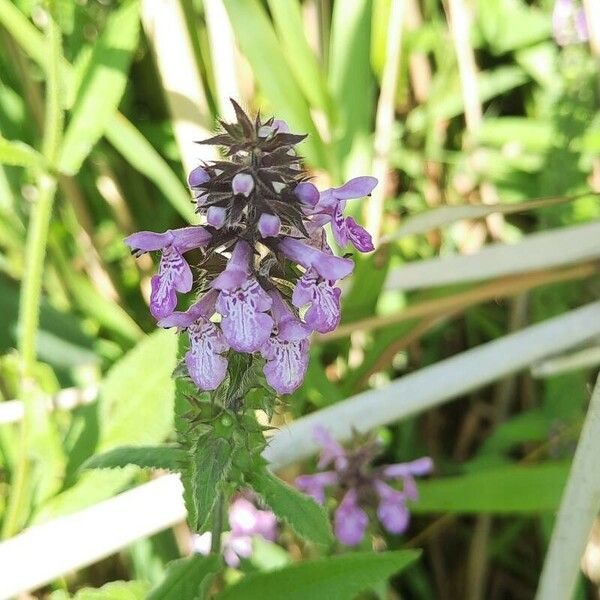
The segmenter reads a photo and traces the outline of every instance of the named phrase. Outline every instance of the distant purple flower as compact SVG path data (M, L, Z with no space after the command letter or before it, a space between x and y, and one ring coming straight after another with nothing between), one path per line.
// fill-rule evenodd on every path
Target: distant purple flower
M343 213L347 200L358 198L369 195L377 184L377 178L365 176L352 179L340 187L326 190L320 194L319 200L313 209L313 214L327 216L331 223L333 235L340 246L345 247L350 241L360 252L368 252L374 249L371 238L367 231L363 228L351 217L344 217Z
M585 13L584 9L574 0L555 0L552 16L552 21L553 35L556 42L561 46L566 46L572 44L586 42L589 37Z
M152 277L150 309L154 317L158 319L166 317L175 309L177 302L176 292L187 293L192 289L193 278L191 270L183 255L187 251L204 246L211 240L211 234L204 228L197 226L174 230L169 230L165 233L141 232L132 235L125 239L125 243L137 254L151 251L162 250L162 254L158 274Z
M197 210L205 225L158 233L142 232L129 237L126 242L136 254L162 249L159 271L151 280L151 311L163 327L176 327L187 332L190 344L185 360L189 375L200 390L215 390L225 379L232 352L260 353L266 362L263 369L268 383L280 394L289 394L301 385L308 366L310 331L326 332L334 330L340 322L340 290L336 282L351 274L355 264L350 258L335 256L326 241L325 227L330 223L335 237L343 245L351 241L361 251L372 250L370 235L351 218L343 216L346 199L369 195L377 181L371 177L356 177L340 187L320 193L302 167L302 161L295 148L306 136L292 133L284 120L251 118L233 101L237 121L223 125L223 131L203 143L222 146L224 159L206 162L189 173L188 183L195 195ZM196 248L201 248L197 265L197 301L185 312L176 312L177 294L191 292L194 283L191 268L182 254Z
M241 558L248 559L252 554L252 538L261 537L269 541L275 541L277 534L277 523L275 515L270 511L259 510L253 503L243 496L239 496L231 504L229 508L229 523L231 529L229 533L224 534L223 547L223 555L226 563L231 567L239 567ZM210 552L211 540L211 533L207 532L199 536L194 536L193 543L194 551L207 556Z
M429 474L434 467L431 458L424 457L411 462L373 467L371 463L378 453L378 447L372 440L353 450L349 450L340 445L323 427L315 427L314 438L323 448L318 465L320 469L333 464L333 470L298 477L295 482L298 487L323 505L325 499L325 488L335 488L344 494L335 513L335 535L342 544L352 546L359 544L362 540L368 524L367 510L375 508L378 519L387 531L394 534L401 534L408 528L410 517L407 500L416 501L418 497L415 477ZM391 480L401 481L404 485L400 490L393 488L385 482Z
M269 337L273 326L273 320L266 312L271 307L272 299L262 288L255 277L250 274L249 262L253 251L247 242L240 240L236 244L226 268L213 282L213 288L220 290L216 305L217 311L224 317L221 324L226 340L232 348L240 352L255 352L260 350Z
M310 333L310 329L296 317L292 314L283 301L279 293L273 290L269 294L273 300L271 310L275 324L272 334L262 347L261 352L266 361L264 372L268 383L280 394L290 394L301 385L308 365L309 344L307 339Z

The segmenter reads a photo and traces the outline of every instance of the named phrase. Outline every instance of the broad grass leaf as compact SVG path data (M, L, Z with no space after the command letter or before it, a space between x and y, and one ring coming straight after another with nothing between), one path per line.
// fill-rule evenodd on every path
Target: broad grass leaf
M287 600L304 600L316 598L325 598L329 600L353 600L358 593L405 569L419 557L420 551L398 551L381 553L354 553L298 563L279 570L249 575L236 584L226 589L217 596L217 600L280 600L283 596Z
M333 541L331 527L326 510L310 497L301 493L287 484L265 469L253 474L251 481L253 487L278 517L288 523L297 534L306 539L321 545L328 545Z
M127 75L133 55L138 43L139 27L139 7L137 1L129 1L111 13L104 30L94 48L77 94L70 121L66 131L59 162L59 170L66 174L73 174L77 172L93 147L103 135L108 124L114 115L124 92L127 81Z
M169 564L164 580L151 590L145 600L203 600L206 596L208 584L212 575L220 568L220 558L214 555L206 556L195 555L189 558L180 559Z
M570 468L568 463L558 462L530 466L514 465L492 469L460 476L441 478L419 483L419 500L410 506L414 513L438 513L443 512L467 514L494 513L498 514L551 512L558 509L563 488Z
M178 213L188 222L193 222L197 220L191 200L191 195L181 182L179 178L161 156L136 127L121 114L117 114L110 122L107 127L105 133L108 140L129 163L133 167L148 178L158 187Z

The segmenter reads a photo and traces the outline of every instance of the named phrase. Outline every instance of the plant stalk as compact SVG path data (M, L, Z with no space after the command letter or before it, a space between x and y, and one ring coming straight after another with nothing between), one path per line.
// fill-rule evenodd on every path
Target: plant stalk
M580 568L580 562L594 521L600 508L600 471L598 467L598 458L600 454L600 375L594 389L569 476L553 531L536 597L537 600L567 600L572 598Z
M211 554L221 555L221 541L223 525L224 497L223 492L219 492L213 509L211 537L211 546L210 550Z

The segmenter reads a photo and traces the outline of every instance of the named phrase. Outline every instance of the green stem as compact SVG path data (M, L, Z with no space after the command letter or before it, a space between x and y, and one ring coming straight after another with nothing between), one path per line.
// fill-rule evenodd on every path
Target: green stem
M223 525L224 499L223 493L219 492L213 509L211 537L211 553L214 554L220 555L221 551L221 540Z
M6 516L2 530L2 537L7 538L13 535L20 525L21 515L26 508L25 495L29 467L28 442L32 408L37 395L35 378L36 346L42 289L43 269L49 225L56 188L56 179L45 174L40 177L39 198L33 209L27 239L24 275L20 297L19 311L18 348L21 359L21 397L24 404L25 414L21 423L18 458L11 487Z

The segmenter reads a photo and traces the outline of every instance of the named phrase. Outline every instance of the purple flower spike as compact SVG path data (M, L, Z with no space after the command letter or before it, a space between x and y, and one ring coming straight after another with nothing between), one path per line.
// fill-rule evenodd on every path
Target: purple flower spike
M343 498L335 514L335 535L342 544L349 546L355 546L359 544L364 537L365 531L368 524L368 517L364 510L362 510L358 504L356 490L350 489Z
M349 259L337 257L319 250L293 238L287 237L282 240L279 245L280 250L289 258L299 263L307 269L313 267L315 271L325 279L330 280L342 279L351 273L354 267L353 261Z
M308 182L300 182L296 187L294 191L295 195L299 198L302 203L308 206L312 207L316 206L319 201L319 193L316 187L312 183Z
M334 471L327 471L310 475L304 475L298 476L295 480L295 485L301 490L315 499L318 503L323 504L325 503L325 488L337 484L339 480L337 473Z
M233 349L240 352L254 352L259 350L269 338L273 325L272 317L264 313L271 307L272 299L261 287L255 277L249 275L249 261L252 254L252 250L248 243L242 240L236 244L226 268L213 282L213 288L220 290L216 305L217 311L223 316L222 327L226 340Z
M309 346L307 338L310 333L310 329L296 318L285 305L279 293L274 290L269 293L272 299L272 311L277 332L269 338L261 350L262 356L267 360L264 370L267 381L279 394L290 394L301 385L308 365L308 354Z
M394 489L379 481L375 481L374 486L380 498L380 502L377 511L378 518L387 531L394 534L401 534L408 528L410 517L409 511L405 504L405 494Z
M248 198L254 188L254 181L251 175L244 173L237 173L233 178L232 183L232 187L233 193L237 195L241 194Z
M140 232L127 237L125 242L133 251L144 252L162 249L162 254L158 274L152 277L151 286L150 311L155 318L161 319L172 313L177 304L177 292L185 293L191 291L193 280L191 269L182 254L192 249L204 246L211 240L211 234L202 227L188 227L177 230L170 230L162 234L151 232Z
M276 237L279 235L281 227L281 221L278 216L266 213L263 213L260 217L258 223L258 228L260 233L263 238L270 237Z
M308 303L309 307L304 317L308 326L314 331L325 333L335 330L340 323L340 304L341 290L333 286L331 281L320 278L313 268L307 270L297 283L292 296L292 302L298 309Z

